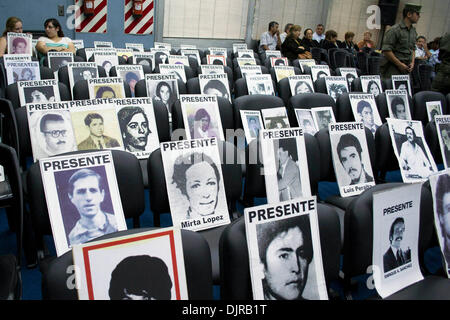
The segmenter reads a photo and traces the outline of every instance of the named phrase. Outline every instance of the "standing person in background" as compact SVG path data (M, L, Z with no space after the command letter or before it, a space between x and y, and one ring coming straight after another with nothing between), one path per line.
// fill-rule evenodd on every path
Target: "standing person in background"
M301 31L301 26L297 25L292 26L288 35L283 43L281 47L281 51L283 55L292 61L296 59L311 59L312 57L310 52L306 51L304 47L301 46L299 38Z
M325 29L323 24L318 24L316 28L316 30L313 35L312 39L316 41L320 44L322 40L325 40L326 36L324 35L324 31Z
M304 31L304 36L300 43L305 49L306 51L311 52L311 48L316 47L320 47L319 43L315 40L313 40L313 30L309 28Z
M446 96L450 91L450 34L448 31L442 38L440 42L439 54L439 58L441 62L436 69L436 76L432 84L432 90L440 92Z
M289 31L293 25L292 23L288 23L288 25L287 23L284 29L284 31L280 36L281 43L285 43L284 42L289 33Z
M64 36L64 33L61 26L57 20L53 18L49 18L44 23L46 37L43 36L39 38L35 48L38 52L41 61L46 56L49 51L68 52L76 53L75 47L70 38Z
M15 17L11 17L7 19L6 24L5 30L0 38L0 57L7 53L7 34L8 32L21 33L23 32L23 26L22 22L19 18Z
M385 58L381 65L381 75L382 79L390 79L392 75L405 74L411 73L414 68L415 56L415 43L417 36L416 28L412 25L419 22L421 6L410 4L406 4L403 10L403 20L399 23L391 27L386 33L382 46L382 51Z
M375 49L375 43L372 39L371 41L372 33L368 31L367 30L364 34L363 40L362 40L357 44L360 50L361 49L365 47Z
M264 32L261 36L259 49L259 53L261 54L265 53L266 50L276 50L280 48L281 44L279 32L279 25L277 22L273 21L269 23L268 31Z

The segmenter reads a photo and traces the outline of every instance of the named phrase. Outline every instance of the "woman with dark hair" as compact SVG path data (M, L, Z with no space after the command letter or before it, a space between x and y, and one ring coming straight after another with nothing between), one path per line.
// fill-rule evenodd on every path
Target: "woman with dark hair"
M145 151L148 141L148 137L151 132L149 128L149 122L147 116L142 108L137 106L123 107L117 114L121 131L125 149L132 152Z
M45 21L44 25L46 37L43 36L39 38L36 45L36 49L41 59L50 51L67 52L72 52L74 55L76 52L75 47L70 38L64 36L64 33L60 24L57 19L51 18Z
M154 99L163 102L167 109L170 115L171 111L171 106L175 99L171 86L166 82L162 81L163 82L159 82L156 88L155 96Z
M378 84L375 80L370 80L367 87L367 92L373 94L376 98L381 92L380 88Z
M172 178L175 185L186 198L189 202L189 207L185 219L191 219L214 214L218 203L219 185L221 177L217 166L210 157L202 153L195 152L187 155L180 155L175 161L173 174Z
M304 47L306 51L311 52L311 48L318 47L320 47L319 43L315 40L313 40L313 30L309 28L304 31L304 36L300 43L300 45Z
M310 53L306 51L304 47L301 46L299 38L300 37L301 27L298 25L293 25L289 31L289 33L286 38L281 47L281 51L283 55L292 61L298 59L309 59L312 57Z
M321 46L323 48L327 50L331 49L332 48L338 48L337 38L338 36L337 32L333 30L328 30L325 34L325 39L322 41Z
M116 98L116 94L112 87L106 86L102 86L97 90L96 94L96 98Z
M23 27L22 20L16 17L11 17L7 19L6 23L6 27L0 39L0 57L7 53L7 33L9 32L18 33L22 33L23 31Z

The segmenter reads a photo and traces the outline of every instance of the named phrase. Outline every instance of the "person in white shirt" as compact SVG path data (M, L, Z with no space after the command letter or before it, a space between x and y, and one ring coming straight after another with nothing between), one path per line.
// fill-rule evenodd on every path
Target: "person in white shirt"
M290 30L293 25L292 23L288 23L288 25L287 23L284 29L284 31L280 36L280 40L282 44L284 42L286 38L289 33Z
M400 161L402 168L406 171L407 175L414 176L418 176L421 178L427 178L433 171L431 164L429 160L420 146L416 142L416 135L414 130L409 126L405 128L405 133L407 140L402 144L400 154Z
M313 35L313 40L315 40L319 43L323 40L325 39L324 29L325 31L324 25L320 24L318 24L316 28L316 30Z
M269 26L268 31L264 32L261 36L259 50L259 54L263 53L267 50L277 50L277 48L280 48L281 44L279 30L279 25L277 22L273 21L268 24L270 25Z
M426 40L427 39L423 36L419 36L416 41L416 47L415 54L415 58L421 60L428 60L431 56L431 54L427 47Z

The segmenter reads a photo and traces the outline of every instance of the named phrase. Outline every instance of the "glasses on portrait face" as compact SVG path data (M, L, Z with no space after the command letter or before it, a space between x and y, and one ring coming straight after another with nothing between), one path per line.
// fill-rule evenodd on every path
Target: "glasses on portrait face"
M53 130L51 131L45 131L42 133L49 135L50 135L54 138L57 138L61 136L64 137L67 135L67 130Z

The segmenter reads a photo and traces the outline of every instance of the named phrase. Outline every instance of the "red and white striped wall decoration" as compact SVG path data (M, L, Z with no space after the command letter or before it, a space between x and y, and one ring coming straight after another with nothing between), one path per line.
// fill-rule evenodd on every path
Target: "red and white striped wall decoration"
M84 0L75 0L75 8L76 6L75 22L76 32L97 33L107 33L107 0L94 0L94 14L89 16L84 15L82 12L82 8Z
M132 12L133 0L125 0L124 11L124 30L126 34L153 34L154 10L154 0L143 0L143 11L142 16L138 17L133 16Z

